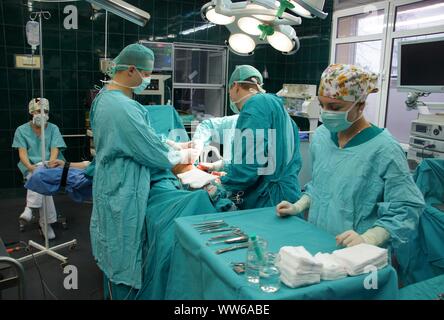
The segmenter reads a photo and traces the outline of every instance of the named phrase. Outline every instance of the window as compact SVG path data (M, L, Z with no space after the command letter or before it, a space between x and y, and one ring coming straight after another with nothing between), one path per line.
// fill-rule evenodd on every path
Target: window
M380 88L379 93L370 95L367 101L366 116L369 120L381 127L386 127L399 142L408 143L410 133L411 121L418 117L418 110L408 110L405 105L408 93L397 91L398 45L400 41L444 36L444 1L440 0L388 0L364 5L334 12L333 21L333 33L331 62L358 64L380 74ZM428 97L421 98L422 101L440 102L444 100L444 94L433 93ZM342 5L353 1L341 0L335 0Z
M444 25L444 2L441 0L430 0L428 1L422 1L397 7L396 12L395 31L407 30L416 30L422 28L426 28Z
M387 4L381 3L375 5L369 5L362 7L338 11L334 13L333 21L334 21L333 33L335 37L333 40L333 47L331 59L331 63L340 63L357 65L376 73L381 73L384 53L383 48L383 42L385 27L385 13L387 10ZM365 110L365 117L373 123L378 124L379 114L379 108L381 97L381 92L370 95L367 100L367 106Z
M343 17L338 19L337 37L340 38L356 36L362 36L376 34L380 34L383 32L384 22L384 10L380 10L373 12L360 14Z

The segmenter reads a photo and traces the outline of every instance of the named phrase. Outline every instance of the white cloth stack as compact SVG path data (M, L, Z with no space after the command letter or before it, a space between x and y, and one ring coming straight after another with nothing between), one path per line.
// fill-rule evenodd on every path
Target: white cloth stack
M322 270L322 264L316 261L312 255L302 246L295 247L285 246L280 249L278 261L276 264L281 273L281 281L289 287L294 288L312 284L319 283Z
M191 188L196 189L202 188L203 187L209 183L217 178L217 176L209 174L203 171L198 169L194 166L193 169L183 173L177 175L179 178L182 184L188 184Z
M318 252L314 257L318 262L322 263L323 268L322 266L321 280L335 280L347 277L347 272L344 266L332 255L328 253L324 253Z
M334 251L332 254L345 268L348 274L352 276L359 275L370 271L365 269L368 266L373 266L379 269L385 267L388 263L388 250L372 245L363 243L355 246Z

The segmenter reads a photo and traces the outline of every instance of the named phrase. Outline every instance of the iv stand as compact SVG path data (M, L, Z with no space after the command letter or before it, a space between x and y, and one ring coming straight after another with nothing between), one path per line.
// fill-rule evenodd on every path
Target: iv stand
M29 241L28 245L41 251L18 259L21 262L27 261L42 255L47 254L61 261L63 268L68 262L68 258L57 253L54 251L67 247L74 248L78 241L75 239L65 243L60 244L51 248L49 247L47 213L46 201L46 196L43 196L42 205L42 211L44 218L44 226L43 230L45 241L45 246L43 246L38 243L31 240ZM43 48L42 25L42 18L48 20L51 16L48 11L42 11L38 12L32 12L30 15L31 20L35 20L38 16L39 22L40 53L40 97L44 98L43 79L43 69L44 65L43 58ZM44 109L42 106L40 109L42 122L41 127L41 146L42 164L45 164L46 155L45 130L46 124L44 118Z

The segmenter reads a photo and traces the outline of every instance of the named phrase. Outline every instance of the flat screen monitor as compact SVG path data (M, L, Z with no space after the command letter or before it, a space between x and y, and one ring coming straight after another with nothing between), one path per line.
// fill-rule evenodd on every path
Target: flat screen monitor
M398 50L398 89L401 91L416 91L444 93L444 38L432 38L412 41L401 41Z
M154 42L144 41L139 42L154 52L155 59L154 64L154 70L152 70L156 72L163 71L172 71L173 67L173 43Z

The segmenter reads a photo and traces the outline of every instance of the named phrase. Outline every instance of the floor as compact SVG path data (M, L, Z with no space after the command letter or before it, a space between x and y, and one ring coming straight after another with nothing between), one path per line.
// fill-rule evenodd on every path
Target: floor
M50 247L76 239L78 244L74 249L64 248L57 252L69 258L68 264L76 267L78 276L78 289L65 289L64 282L74 284L71 280L74 273L70 272L65 274L60 262L51 256L43 255L22 263L25 269L25 283L26 299L72 299L103 299L102 282L102 274L95 263L91 251L89 228L91 209L91 204L84 203L80 204L73 202L67 195L61 194L54 197L55 204L58 214L62 214L67 220L67 227L66 231L59 222L53 225L57 238L49 242ZM37 221L27 226L24 232L19 232L18 217L24 208L25 190L18 189L16 190L0 190L0 237L6 244L21 241L27 243L32 240L44 245L43 237L39 233ZM17 299L17 290L14 288L2 291L1 299ZM10 254L14 259L31 254L23 250ZM31 252L37 252L33 248ZM13 247L17 245L9 245Z

